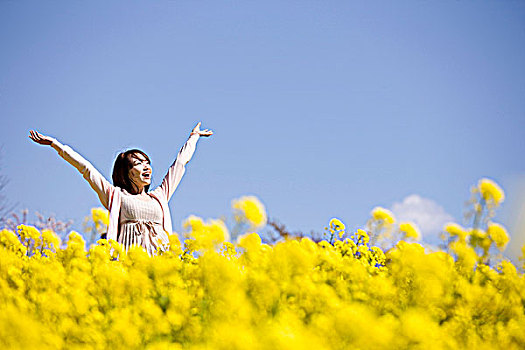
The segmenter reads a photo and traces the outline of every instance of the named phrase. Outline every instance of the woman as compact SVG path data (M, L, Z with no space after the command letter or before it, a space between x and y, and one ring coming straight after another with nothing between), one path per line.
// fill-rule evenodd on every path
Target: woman
M157 250L165 250L169 243L168 234L172 233L172 225L168 202L178 185L185 171L185 166L192 157L198 140L201 136L208 137L214 133L210 130L200 130L200 121L192 131L188 140L180 150L176 159L169 169L160 186L149 192L152 174L149 157L142 151L135 149L120 153L115 160L112 177L113 186L85 159L68 146L62 144L53 138L31 130L29 138L40 145L51 145L58 153L62 157L76 168L81 173L98 195L103 206L110 211L107 239L113 239L122 244L127 251L132 244L142 246L151 255L155 255Z

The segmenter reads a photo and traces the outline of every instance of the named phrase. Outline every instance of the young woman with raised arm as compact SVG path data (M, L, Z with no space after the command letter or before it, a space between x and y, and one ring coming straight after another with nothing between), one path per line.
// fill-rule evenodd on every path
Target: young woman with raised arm
M126 251L134 244L143 247L149 255L155 255L158 250L165 250L169 244L168 234L172 233L172 226L168 203L179 183L185 171L185 166L193 156L197 142L201 136L208 137L214 133L210 130L200 130L200 121L191 132L189 138L180 150L175 160L169 169L161 184L153 190L149 191L152 175L152 170L149 157L143 152L137 149L128 150L119 154L115 161L112 175L113 185L108 181L94 166L70 147L62 144L56 139L31 130L29 138L40 145L49 145L55 149L59 155L76 168L88 182L98 195L101 203L109 212L109 221L107 239L114 239L123 245Z

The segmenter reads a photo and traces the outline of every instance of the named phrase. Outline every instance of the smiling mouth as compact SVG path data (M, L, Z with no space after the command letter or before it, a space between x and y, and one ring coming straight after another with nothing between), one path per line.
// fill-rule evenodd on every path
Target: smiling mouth
M150 179L151 175L151 173L143 173L142 176L146 179Z

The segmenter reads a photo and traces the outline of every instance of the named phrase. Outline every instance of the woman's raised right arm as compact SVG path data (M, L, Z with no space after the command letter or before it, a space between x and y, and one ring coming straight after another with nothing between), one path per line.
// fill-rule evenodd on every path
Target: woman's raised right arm
M115 188L108 180L104 178L96 168L88 161L70 147L62 144L54 138L44 135L32 130L30 132L29 138L35 142L42 145L49 145L57 151L59 155L76 168L83 176L97 193L102 205L108 209L109 201Z

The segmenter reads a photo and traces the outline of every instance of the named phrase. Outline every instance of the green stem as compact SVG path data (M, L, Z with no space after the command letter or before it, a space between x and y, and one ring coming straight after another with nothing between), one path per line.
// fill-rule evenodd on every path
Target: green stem
M478 229L481 219L482 215L485 205L485 200L482 198L480 202L481 209L478 212L476 209L476 212L473 223L473 227L474 229Z

